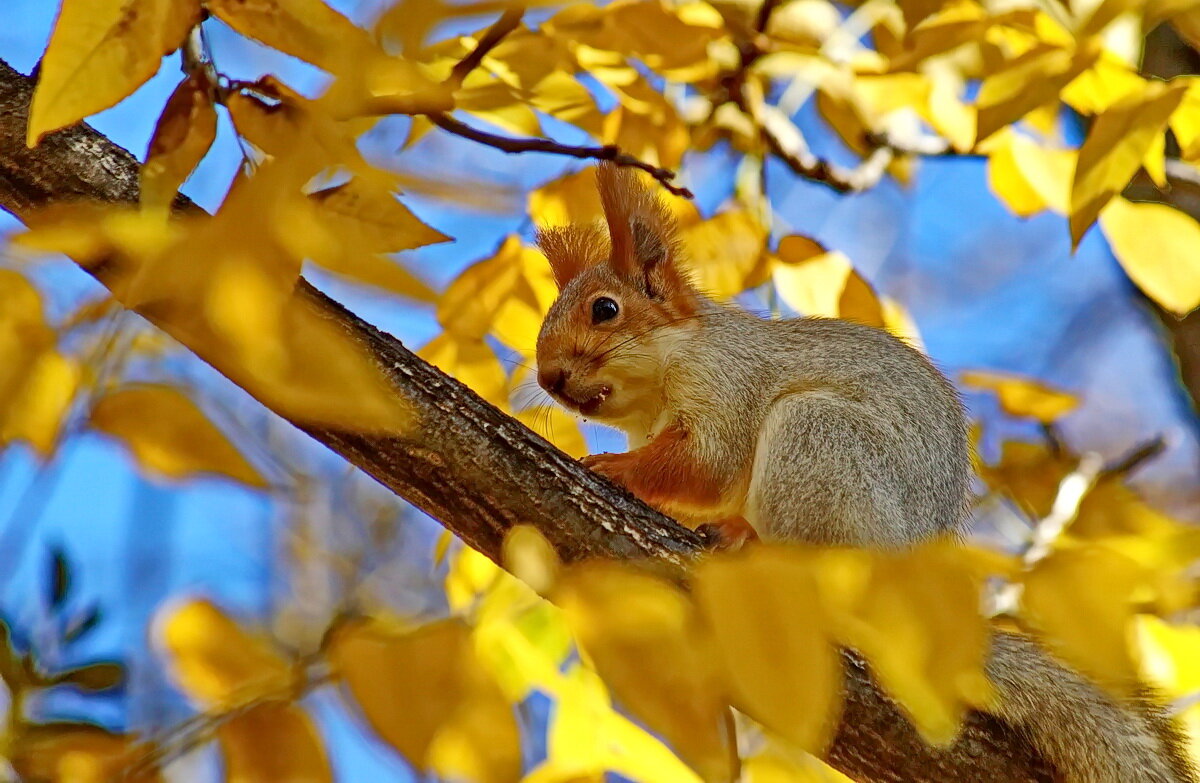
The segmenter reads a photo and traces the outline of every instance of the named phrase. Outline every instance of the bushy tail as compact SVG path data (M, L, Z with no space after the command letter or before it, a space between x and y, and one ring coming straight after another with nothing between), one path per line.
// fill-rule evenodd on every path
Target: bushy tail
M997 691L997 705L991 712L1024 734L1067 783L1196 783L1197 778L1183 751L1183 740L1159 707L1151 699L1118 700L1055 660L1030 639L1016 634L1000 633L995 636L986 671Z

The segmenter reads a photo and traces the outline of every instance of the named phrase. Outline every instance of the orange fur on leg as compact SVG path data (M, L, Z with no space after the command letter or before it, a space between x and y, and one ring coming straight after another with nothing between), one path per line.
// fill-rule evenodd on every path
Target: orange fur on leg
M681 509L693 514L704 509L718 507L721 503L723 482L711 470L697 462L689 445L687 432L679 425L670 425L645 446L625 453L592 455L584 458L583 463L593 470L624 486L645 502L667 513L674 513Z

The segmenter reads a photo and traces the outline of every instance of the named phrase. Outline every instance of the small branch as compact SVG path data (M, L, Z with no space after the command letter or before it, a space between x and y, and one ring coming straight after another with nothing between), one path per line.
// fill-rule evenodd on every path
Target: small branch
M577 158L609 161L617 165L639 169L648 173L672 194L691 199L693 195L689 189L673 184L675 173L667 169L655 166L623 152L617 145L589 146L565 145L546 138L515 138L496 135L475 128L445 114L429 114L430 121L447 132L511 154L538 152Z
M1054 542L1058 540L1066 528L1078 515L1083 500L1106 471L1101 456L1090 451L1082 456L1076 468L1061 480L1049 513L1037 522L1021 555L1021 564L1027 571L1049 555ZM1024 585L1011 581L1000 586L990 600L989 615L1012 614L1019 609Z
M821 159L812 153L799 130L791 120L778 109L765 103L758 96L751 98L743 83L733 83L730 98L753 122L762 140L770 152L799 176L825 184L839 192L858 192L871 188L881 180L895 155L891 147L877 146L860 165L852 169L843 168Z
M758 10L754 24L754 30L760 34L765 34L771 17L774 11L780 4L781 0L764 0Z
M1127 475L1144 463L1160 455L1166 448L1166 442L1163 436L1159 435L1138 446L1130 452L1103 468L1100 474L1101 478Z
M485 56L506 36L518 26L524 14L524 8L517 6L509 9L488 29L472 51L455 65L445 83L452 89L457 89L462 86L464 80L469 73L479 66Z

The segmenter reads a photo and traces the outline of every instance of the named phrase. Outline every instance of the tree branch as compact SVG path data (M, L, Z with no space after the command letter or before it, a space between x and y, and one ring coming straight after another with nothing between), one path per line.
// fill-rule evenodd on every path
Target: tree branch
M412 354L396 339L377 330L302 280L298 290L306 302L369 353L420 418L419 432L400 436L372 436L292 422L398 495L427 512L473 547L498 561L505 532L520 522L536 526L567 562L587 557L648 558L678 566L700 549L701 539L591 472L451 378ZM984 783L1049 783L1053 775L1026 740L988 714L971 713L955 745L939 750L926 745L896 706L878 689L859 658L847 652L845 702L838 731L827 758L836 767L857 780L927 783L956 780ZM130 154L84 124L48 135L34 150L25 147L25 131L33 82L0 61L0 206L22 219L41 207L71 199L90 199L119 204L136 204L139 164ZM175 206L186 211L199 209L181 196ZM104 284L104 268L87 269ZM186 346L187 336L172 334Z
M655 166L623 152L617 145L589 146L565 145L546 138L521 138L505 137L479 130L446 114L432 114L428 117L434 124L448 132L511 154L530 152L548 153L583 159L610 161L620 166L636 168L648 173L671 193L690 199L694 196L689 189L673 184L675 173L667 169Z

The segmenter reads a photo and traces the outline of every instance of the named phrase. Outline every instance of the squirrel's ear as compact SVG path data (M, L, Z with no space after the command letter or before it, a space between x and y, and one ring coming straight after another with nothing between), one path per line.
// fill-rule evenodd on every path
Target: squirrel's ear
M612 266L617 273L627 277L645 279L648 288L653 289L652 282L677 265L678 244L676 220L657 192L642 182L634 169L605 162L597 167L597 179L602 205L609 230ZM649 294L663 293L650 290Z
M561 227L537 230L536 244L549 261L556 284L560 291L585 268L602 263L607 259L610 243L599 225L578 224Z

